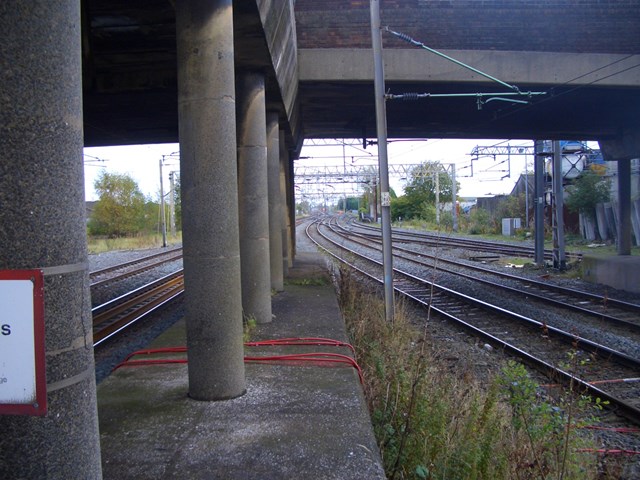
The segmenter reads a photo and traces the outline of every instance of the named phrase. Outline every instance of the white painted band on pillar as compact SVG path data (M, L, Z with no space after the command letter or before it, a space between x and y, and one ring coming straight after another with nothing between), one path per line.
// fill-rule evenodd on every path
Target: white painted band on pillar
M87 262L79 262L81 263L70 264L48 267L36 268L42 271L44 276L60 275L64 274L73 273L81 271L87 270L88 266Z

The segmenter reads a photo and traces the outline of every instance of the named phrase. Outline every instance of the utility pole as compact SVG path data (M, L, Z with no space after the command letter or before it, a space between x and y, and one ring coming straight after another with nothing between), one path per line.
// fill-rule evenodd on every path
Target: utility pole
M374 61L374 88L378 145L378 158L381 193L382 226L382 240L384 283L385 317L387 322L393 322L394 316L393 273L390 204L389 182L387 152L387 133L384 76L382 53L382 35L380 17L380 0L370 0L370 7L372 42Z
M162 239L163 239L162 243L162 247L166 247L167 245L166 231L165 210L165 205L163 183L163 158L161 158L159 162L160 180L160 209L161 223Z
M563 209L563 187L562 182L563 178L562 167L562 154L559 141L553 141L553 189L554 211L553 240L553 258L554 268L564 271L566 267L564 230Z
M543 154L543 142L539 140L534 140L534 193L535 199L534 226L535 262L540 267L544 265L544 173L544 166L545 158Z
M176 236L175 211L175 185L174 178L175 172L172 170L169 174L170 185L169 200L169 209L170 229L171 235L174 239Z
M436 223L439 227L440 223L440 188L439 184L440 170L437 166L436 171L434 176L435 178L435 196L436 218Z
M452 211L453 229L454 233L458 231L458 222L457 199L457 193L456 176L456 172L455 165L453 162L451 165L451 171L452 189L451 187L452 195Z

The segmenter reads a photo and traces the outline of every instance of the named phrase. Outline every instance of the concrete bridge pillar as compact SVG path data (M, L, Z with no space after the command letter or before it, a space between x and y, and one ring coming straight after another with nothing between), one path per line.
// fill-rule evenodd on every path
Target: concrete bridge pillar
M267 134L268 191L269 221L270 253L271 288L277 291L284 291L284 286L282 222L280 172L279 120L277 112L267 112L266 130Z
M0 478L42 479L47 478L102 478L97 415L87 255L83 168L83 135L80 9L79 0L40 0L29 2L6 0L0 3L0 142L0 270L42 269L44 274L44 308L47 398L48 410L46 416L0 415Z
M288 158L288 182L287 187L288 209L290 232L289 243L290 247L289 262L289 266L292 267L296 252L296 211L295 196L294 173L293 157L289 151Z
M242 304L245 317L253 317L259 323L266 323L272 321L270 263L268 191L267 176L267 148L266 125L265 84L264 74L255 72L239 74L237 81L237 118L239 214L242 290Z
M630 163L632 159L640 158L640 130L631 130L625 132L617 139L601 141L599 143L605 161L618 161L618 206L617 251L618 255L631 255L631 172Z
M221 400L237 397L245 392L239 234L234 59L232 0L185 0L176 3L177 56L178 60L178 100L183 226L183 240L189 383L189 396L200 400Z
M284 130L279 130L280 184L280 197L281 211L282 233L283 276L287 277L289 268L292 266L292 260L290 256L290 241L289 228L290 230L289 220L287 198L287 183L288 165L289 161L286 147Z

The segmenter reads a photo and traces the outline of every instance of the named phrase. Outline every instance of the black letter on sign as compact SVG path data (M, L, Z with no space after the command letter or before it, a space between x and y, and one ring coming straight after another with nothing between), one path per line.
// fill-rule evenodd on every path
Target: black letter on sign
M2 335L7 336L11 334L11 329L10 325L6 324L2 324L4 325L1 325L1 330L0 330Z

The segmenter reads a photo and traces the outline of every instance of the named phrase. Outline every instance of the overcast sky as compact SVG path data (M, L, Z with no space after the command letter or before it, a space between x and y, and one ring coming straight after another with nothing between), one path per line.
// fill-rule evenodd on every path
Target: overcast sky
M390 141L388 148L389 164L417 164L426 161L438 161L444 164L456 164L457 179L461 186L458 196L475 197L510 193L519 175L525 171L525 160L531 171L533 159L529 156L514 156L508 163L505 158L484 158L473 162L473 177L470 176L471 152L475 146L510 145L532 145L532 141L495 139L479 140L430 139L425 141ZM100 171L106 170L111 173L127 173L136 180L143 193L157 199L160 188L160 159L166 156L163 169L165 194L169 187L168 172L180 170L177 156L170 156L179 150L178 144L155 144L147 145L85 148L85 194L87 200L97 200L93 185ZM310 157L296 160L296 166L345 165L363 166L377 164L377 148L370 145L365 151L359 143L352 146L304 146L300 157ZM390 184L400 196L404 183L399 178L390 176Z

